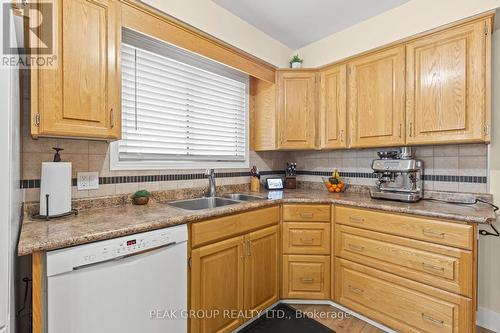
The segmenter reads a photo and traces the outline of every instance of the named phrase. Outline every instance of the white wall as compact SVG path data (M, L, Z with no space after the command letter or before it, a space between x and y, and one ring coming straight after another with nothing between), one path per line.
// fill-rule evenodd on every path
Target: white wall
M143 2L164 12L207 33L270 63L279 67L287 67L292 50L255 27L216 4L210 0L144 0Z
M500 0L413 0L407 3L351 27L310 44L294 52L299 54L304 60L304 67L315 67L330 63L356 54L365 51L438 27L442 25L468 17L496 8L500 6Z

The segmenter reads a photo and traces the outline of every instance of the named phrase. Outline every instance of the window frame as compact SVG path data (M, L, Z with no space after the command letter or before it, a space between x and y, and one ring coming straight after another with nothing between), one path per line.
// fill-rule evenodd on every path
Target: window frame
M184 159L148 160L119 160L119 145L118 141L111 142L109 146L109 166L111 171L155 170L174 169L178 169L182 168L189 169L203 169L207 168L232 169L249 168L250 163L249 159L250 135L250 106L249 77L247 76L245 82L246 86L245 115L245 147L244 160L225 160L215 161L195 159ZM177 47L174 45L170 45L162 41L154 40L150 37L128 29L124 28L122 42L131 44L130 39L139 44L137 47L141 47L141 42L162 43L166 46L171 47ZM180 54L185 53L188 60L192 61L207 62L214 62L214 61L197 54L178 48ZM222 64L220 65L227 67L227 71L238 71ZM220 75L220 72L213 72ZM163 53L157 52L161 55Z

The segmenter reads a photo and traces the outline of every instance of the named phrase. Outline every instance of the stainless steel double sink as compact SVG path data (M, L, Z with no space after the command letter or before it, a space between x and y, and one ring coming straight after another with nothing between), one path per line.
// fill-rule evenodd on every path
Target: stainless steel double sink
M253 195L249 195L245 194L236 193L234 194L228 194L221 197L207 197L190 199L173 201L168 203L170 205L179 208L187 210L199 210L220 207L239 203L244 202L261 200L265 200L268 198Z

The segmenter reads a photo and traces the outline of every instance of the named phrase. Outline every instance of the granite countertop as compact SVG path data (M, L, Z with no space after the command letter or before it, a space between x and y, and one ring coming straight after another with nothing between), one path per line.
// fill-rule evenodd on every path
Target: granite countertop
M460 205L428 200L422 200L416 203L408 203L371 199L368 193L349 192L338 194L331 194L327 192L318 190L285 190L282 199L247 202L210 209L194 211L188 211L174 207L162 202L153 202L145 206L137 206L130 204L121 204L117 206L82 210L78 215L50 221L34 220L27 214L24 220L18 245L18 255L27 255L37 251L46 251L103 240L156 229L192 222L229 214L276 205L282 203L310 203L335 204L377 209L391 212L413 214L422 216L452 220L457 222L486 223L491 223L496 220L495 214L491 206L481 203L470 205ZM268 194L264 192L258 195L266 196Z

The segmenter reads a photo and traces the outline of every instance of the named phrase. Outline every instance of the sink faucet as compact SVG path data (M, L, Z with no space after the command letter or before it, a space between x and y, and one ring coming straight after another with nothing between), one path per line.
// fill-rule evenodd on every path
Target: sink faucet
M208 187L206 192L206 196L209 197L215 197L216 195L216 190L215 173L214 169L208 169L204 172L207 177L209 181Z

